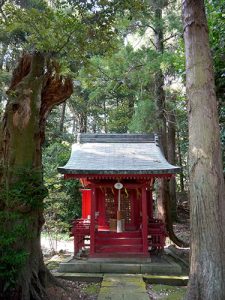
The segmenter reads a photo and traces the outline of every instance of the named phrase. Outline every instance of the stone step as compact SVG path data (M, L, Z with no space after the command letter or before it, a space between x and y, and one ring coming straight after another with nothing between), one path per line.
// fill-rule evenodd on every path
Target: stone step
M163 257L154 261L144 261L144 262L140 259L138 259L138 253L136 256L136 263L133 257L129 262L128 254L124 254L128 257L124 257L124 263L123 260L118 261L112 260L111 262L109 258L101 258L97 259L102 253L96 253L96 258L92 258L96 260L96 261L76 259L71 259L64 262L60 263L59 268L59 272L90 273L114 273L137 274L147 274L170 275L180 275L182 271L181 266L172 259L168 259L167 257ZM109 254L106 255L109 256Z

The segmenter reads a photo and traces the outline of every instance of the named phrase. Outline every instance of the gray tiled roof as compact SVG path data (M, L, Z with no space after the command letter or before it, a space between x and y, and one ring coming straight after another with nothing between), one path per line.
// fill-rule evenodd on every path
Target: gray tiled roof
M180 168L169 164L163 155L153 135L121 134L103 134L98 135L82 134L77 139L79 142L73 145L70 159L64 167L59 167L58 169L60 173L67 174L165 174L171 174L179 172Z

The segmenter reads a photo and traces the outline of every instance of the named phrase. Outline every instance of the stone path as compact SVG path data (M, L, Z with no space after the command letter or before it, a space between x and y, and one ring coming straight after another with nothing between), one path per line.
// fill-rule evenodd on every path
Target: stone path
M142 275L138 275L136 274L132 275L120 274L105 274L102 282L100 292L98 298L98 300L149 300L149 298L146 291L145 283L143 279Z

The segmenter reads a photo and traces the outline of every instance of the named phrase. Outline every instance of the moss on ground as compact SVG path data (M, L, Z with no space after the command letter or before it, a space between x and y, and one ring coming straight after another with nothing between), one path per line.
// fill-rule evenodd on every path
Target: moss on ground
M89 295L95 295L99 293L100 289L100 284L92 283L94 284L90 284L88 285L83 289L84 293L88 294Z

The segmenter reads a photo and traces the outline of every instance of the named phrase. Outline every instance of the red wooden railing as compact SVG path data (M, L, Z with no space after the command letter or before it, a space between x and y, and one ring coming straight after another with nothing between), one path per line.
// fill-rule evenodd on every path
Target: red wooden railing
M167 235L166 233L165 224L161 220L157 219L151 219L148 223L148 248L153 251L158 253L158 252L162 251L165 245L165 240ZM86 242L90 237L90 219L77 219L73 221L72 232L73 237L74 235L74 255L76 255L83 247L87 246ZM102 235L98 232L97 239L97 245L105 244L104 238L101 242ZM109 240L113 238L112 234L114 234L117 238L118 234L116 233L111 233L107 232L107 237ZM124 235L130 238L129 234L133 234L132 230L131 232L123 232ZM114 243L122 247L123 245L119 239ZM114 240L106 242L108 244L113 244ZM143 243L139 241L141 248ZM108 247L111 248L112 253L113 251L113 247ZM138 250L141 251L141 249Z
M90 232L90 220L88 219L77 219L73 221L72 232L73 237L74 235L74 255L75 255L83 248L81 247L85 247L86 243L85 243L88 238L89 240Z
M165 227L165 224L159 219L151 219L148 224L148 239L150 250L154 251L159 252L163 250L165 245L165 240L167 235Z

